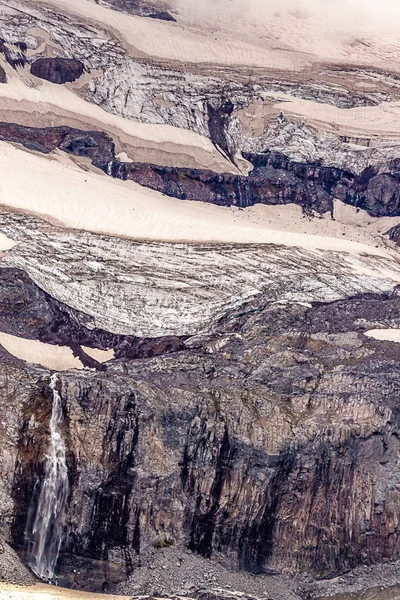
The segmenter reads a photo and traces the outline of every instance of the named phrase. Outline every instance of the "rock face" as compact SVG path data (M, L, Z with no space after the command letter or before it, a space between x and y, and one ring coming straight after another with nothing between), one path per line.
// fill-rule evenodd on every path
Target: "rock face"
M162 20L175 22L177 20L167 11L168 5L163 2L156 2L152 3L145 0L105 0L105 3L114 9L126 13L144 17L148 17Z
M89 578L96 590L131 577L125 590L129 595L139 568L150 569L158 551L212 561L251 574L278 572L328 577L355 567L400 559L400 369L398 344L365 336L371 329L400 329L400 265L394 244L377 248L338 244L314 246L288 234L284 245L259 243L166 243L141 232L141 241L63 228L53 223L42 205L41 212L48 221L4 208L0 211L1 242L9 238L0 254L0 332L69 348L86 367L57 375L63 418L60 427L67 449L69 492L61 550L60 571L82 564L79 582ZM235 39L228 27L204 32L175 1L101 0L70 7L67 1L0 0L0 52L1 110L0 137L10 164L9 144L22 145L18 156L41 152L41 165L57 160L61 181L45 190L55 202L61 185L70 181L62 211L70 211L69 194L85 202L92 169L121 180L114 188L138 190L129 180L177 199L244 208L256 204L298 204L305 213L334 213L335 200L366 211L371 231L373 218L400 216L400 175L398 126L400 89L398 73L380 65L329 63L286 47L282 53L268 37ZM21 361L0 345L0 537L24 554L26 524L33 517L44 475L53 397L50 370ZM101 364L82 349L112 350L115 357ZM236 594L193 594L196 600L236 600ZM399 225L383 220L392 240L399 242ZM118 216L135 219L134 207L125 202ZM4 171L2 183L12 192L16 176ZM3 555L16 559L6 545L0 545L0 577ZM359 52L343 40L342 57ZM81 169L79 178L61 179L69 169ZM135 147L140 160L129 162L129 150ZM267 62L277 49L275 68ZM148 157L163 154L158 165ZM100 173L98 190L107 179Z
M59 374L70 488L62 551L65 557L82 556L96 572L101 560L112 566L103 581L125 578L141 564L147 564L158 547L186 548L204 557L222 556L231 567L257 572L273 569L327 576L360 564L372 564L398 557L399 456L397 400L400 384L397 344L370 339L363 333L377 327L396 328L400 321L400 300L388 269L395 269L395 262L378 257L352 257L294 249L225 247L219 261L217 247L139 243L61 230L28 216L3 214L2 230L18 243L2 259L0 295L0 329L16 335L73 347L78 343L100 348L114 347L120 358L103 364L103 370L69 371ZM1 532L17 548L23 549L26 520L43 476L52 396L48 370L27 365L3 351L0 387L0 488ZM202 282L194 283L193 265L202 264ZM154 297L154 276L160 286L160 269L164 271L165 283ZM152 333L153 340L138 340L139 329ZM176 335L185 316L186 337ZM142 284L147 291L142 304L137 304ZM250 278L252 293L241 283L241 277ZM230 292L224 301L223 275ZM169 331L171 338L155 339ZM108 271L108 284L100 274ZM123 325L125 334L115 332Z
M377 168L369 167L359 175L351 172L318 164L296 163L279 153L267 152L260 154L245 154L245 158L254 166L248 177L228 173L218 174L211 171L122 162L115 158L115 143L108 135L100 131L84 131L67 127L32 128L12 123L0 122L0 140L22 143L26 148L46 153L59 149L71 154L90 158L93 165L101 169L109 175L124 180L131 180L172 197L190 200L194 199L226 206L234 205L243 208L259 203L273 205L294 203L302 206L305 211L332 212L334 199L340 199L345 203L365 210L372 216L400 216L400 182L397 160L386 166L389 172L379 173ZM211 119L214 139L218 139L218 145L229 153L228 145L224 142L223 133L214 114ZM230 109L225 106L224 110L227 115Z
M83 74L84 70L83 64L78 60L59 57L54 58L40 58L34 61L31 65L30 71L35 76L46 80L56 84L63 84L69 82L73 82Z
M398 556L399 475L398 412L399 375L396 344L369 340L362 332L379 323L387 328L398 324L400 310L399 297L366 295L350 300L306 306L265 303L262 298L246 316L227 314L213 334L186 341L186 347L174 356L110 363L105 373L66 372L60 376L71 490L63 551L118 563L130 573L152 547L181 544L206 557L221 552L233 566L257 572L266 568L329 575L361 563L370 564ZM42 476L50 404L49 375L41 369L33 370L5 356L1 408L10 411L14 444L7 454L16 471L3 464L3 490L8 484L13 490L12 535L14 546L23 547L23 531L37 476ZM10 390L5 381L18 382L19 404L10 404Z
M398 226L394 226L396 227L391 228L388 233L390 238L391 239L399 245L400 245L400 227Z
M21 561L17 554L4 540L0 539L0 582L10 582L21 585L27 585L35 583L35 578Z
M22 42L17 42L14 44L7 44L4 40L0 38L0 51L4 56L8 64L12 66L15 70L18 67L24 67L27 61L25 53L27 49L26 43ZM0 74L0 82L4 83L6 80L6 76L5 72ZM5 71L1 69L2 72Z

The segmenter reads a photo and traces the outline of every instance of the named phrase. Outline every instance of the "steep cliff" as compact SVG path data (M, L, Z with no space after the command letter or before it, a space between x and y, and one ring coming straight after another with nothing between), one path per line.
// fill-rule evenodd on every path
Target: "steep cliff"
M127 0L0 0L0 159L2 168L0 226L0 536L25 558L34 552L33 528L48 468L50 440L61 440L65 495L57 526L61 551L56 572L64 584L106 591L114 584L125 594L187 596L199 600L308 599L316 593L307 577L330 577L356 567L372 567L400 559L399 331L400 327L399 263L400 183L399 158L400 76L394 61L399 41L389 26L384 31L330 34L325 20L286 9L266 14L262 5L253 23L251 6L236 18L225 2L210 4L210 17L199 2ZM208 590L218 580L228 570L240 594ZM195 590L189 581L174 589L174 572L198 568ZM284 587L292 578L311 585L299 596ZM274 596L265 582L269 573L283 578ZM174 562L168 576L149 583L153 573ZM51 422L57 400L57 427ZM54 370L46 358L58 356Z
M371 563L396 556L398 490L395 483L398 464L396 404L398 374L395 348L392 344L364 341L353 322L363 320L369 328L368 311L382 322L393 323L393 311L399 313L398 299L364 298L312 309L298 308L283 317L281 307L264 309L238 327L195 350L182 351L175 357L107 367L107 376L75 373L62 377L60 389L64 402L72 489L64 550L97 558L123 560L130 569L137 555L150 544L183 544L208 557L215 551L225 553L235 565L254 570L273 568L329 574L363 562ZM35 481L44 454L37 442L45 437L49 398L45 373L36 382L21 420L15 454L17 468L14 477L14 544L23 545L22 533ZM35 439L35 456L29 449ZM376 305L386 307L376 315Z
M173 354L131 361L124 358L105 363L103 371L68 371L58 376L64 415L64 434L67 444L70 493L62 552L120 564L121 574L129 574L140 562L150 560L152 547L186 547L203 556L223 555L232 567L258 572L268 569L329 575L351 567L396 558L398 550L398 484L399 454L397 412L399 381L397 344L370 339L363 334L376 327L399 327L400 299L394 290L387 294L360 294L350 299L304 304L271 301L264 292L241 309L227 309L211 330L183 341ZM2 530L17 548L24 548L24 531L35 488L43 475L51 401L48 372L22 363L3 351L2 435L9 443L2 449L1 466L4 475L1 486ZM21 336L45 339L51 343L72 343L62 333L66 315L75 324L69 335L90 345L121 343L121 339L82 327L82 316L45 295L21 272L6 269L3 273L2 302L3 326Z

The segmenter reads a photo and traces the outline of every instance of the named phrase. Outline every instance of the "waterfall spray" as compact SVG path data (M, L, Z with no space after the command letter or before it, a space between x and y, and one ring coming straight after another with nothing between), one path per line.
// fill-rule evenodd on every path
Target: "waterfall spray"
M53 392L53 399L50 423L50 442L46 458L45 473L32 526L26 534L29 543L28 562L35 575L47 581L52 581L59 553L62 537L66 505L69 491L67 466L66 461L66 446L59 429L62 420L61 397L56 389L57 375L51 375L50 386Z

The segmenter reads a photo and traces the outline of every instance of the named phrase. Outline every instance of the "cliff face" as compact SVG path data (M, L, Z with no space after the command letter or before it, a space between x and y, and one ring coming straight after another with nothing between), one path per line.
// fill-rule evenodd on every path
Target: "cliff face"
M197 23L186 2L121 0L70 3L63 0L0 0L0 138L3 168L0 222L0 536L24 554L46 471L54 381L40 350L69 353L81 368L60 367L57 382L63 417L58 429L66 445L69 489L61 548L62 564L82 564L83 579L93 575L97 584L120 581L152 561L156 551L189 552L250 573L275 571L326 577L359 565L372 565L400 558L399 344L370 337L371 330L387 328L395 341L400 325L400 266L396 247L383 234L399 244L400 188L398 117L400 90L392 46L379 46L374 67L369 48L378 42L345 41L329 60L288 39L286 49L265 34L235 31L221 9L212 25ZM288 210L236 211L220 207L247 208L254 205L297 205ZM286 14L288 26L302 28L303 16ZM157 228L162 214L169 221L165 228ZM223 241L221 229L235 230ZM287 227L284 214L298 221ZM344 220L335 221L337 204Z
M62 551L118 563L129 572L141 561L146 561L150 548L183 545L206 557L221 552L233 566L257 572L266 568L328 575L356 565L393 559L398 553L399 460L398 413L399 374L396 344L371 340L362 334L376 325L391 327L399 322L400 304L396 295L362 295L357 298L308 306L271 304L260 298L247 315L226 315L214 333L187 340L184 349L169 356L107 363L105 372L67 372L60 375L59 391L62 397L71 489ZM3 353L3 381L0 405L6 418L2 432L12 444L2 450L1 467L3 473L1 507L10 506L2 530L9 531L15 547L24 547L23 533L37 478L42 476L51 401L48 372L30 367ZM18 327L29 327L32 336L38 335L21 311Z
M363 334L373 329L399 327L398 262L390 257L268 245L177 244L138 242L61 229L33 217L2 212L2 231L16 243L3 257L0 272L0 330L10 335L71 349L90 370L70 370L59 374L70 489L62 547L64 556L83 556L100 572L99 560L113 565L120 579L151 559L151 550L164 547L187 548L205 557L222 556L232 567L257 572L268 569L328 575L359 564L371 564L397 557L399 451L397 398L399 387L397 343L377 341ZM0 488L1 533L19 549L25 548L24 530L35 508L44 472L52 399L48 370L22 362L2 349L1 419ZM82 348L114 349L115 359L101 365Z

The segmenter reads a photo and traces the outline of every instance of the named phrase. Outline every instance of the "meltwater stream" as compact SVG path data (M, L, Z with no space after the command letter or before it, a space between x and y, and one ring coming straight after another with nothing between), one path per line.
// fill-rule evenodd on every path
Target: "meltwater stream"
M52 412L50 422L50 442L46 458L45 473L32 526L26 534L29 543L28 562L34 573L39 577L49 582L54 579L54 573L59 553L62 537L65 512L69 489L66 459L66 446L60 431L60 426L62 419L61 399L56 387L57 375L51 375L50 386L53 392Z

